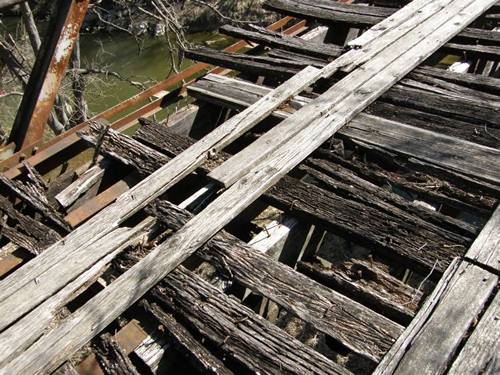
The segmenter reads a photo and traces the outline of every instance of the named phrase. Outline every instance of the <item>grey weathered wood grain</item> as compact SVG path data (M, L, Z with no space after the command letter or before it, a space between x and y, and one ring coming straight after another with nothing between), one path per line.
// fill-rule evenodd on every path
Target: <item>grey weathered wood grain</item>
M341 133L353 139L364 141L368 139L370 144L375 145L431 163L487 181L500 186L500 170L491 166L500 164L500 150L480 145L430 131L369 115L365 115L362 119L354 119ZM439 150L436 154L435 150Z
M334 45L311 42L298 37L283 36L283 34L275 32L271 32L263 28L254 26L247 28L241 28L229 25L224 25L218 30L222 33L234 37L252 41L273 47L286 49L291 51L304 52L314 56L327 57L338 57L342 52L342 48Z
M209 239L246 207L341 127L399 79L484 11L487 6L493 4L492 0L483 0L468 4L464 1L457 0L449 18L442 17L440 13L434 29L425 32L409 51L398 57L384 68L384 73L372 78L364 76L370 83L355 95L351 91L333 113L324 113L324 117L309 124L306 131L300 131L291 142L284 144L271 154L268 160L232 186L203 211L189 222L184 227L149 254L55 329L38 341L25 352L2 369L5 372L28 370L34 372L56 367L70 354L87 341L94 331L103 328ZM434 32L439 34L440 38L424 38ZM147 191L148 199L155 190L150 187ZM37 361L25 360L31 356L37 356ZM154 178L148 178L144 184L155 182ZM129 207L126 213L135 210Z
M435 289L417 315L376 369L375 374L443 374L450 364L457 349L478 317L497 285L498 277L470 263L457 261L451 264L449 269L437 285Z
M413 318L422 297L422 293L365 261L359 260L354 260L324 267L319 260L298 263L298 270L306 275L323 284L345 293L349 297L363 304L401 324L407 325Z
M229 297L204 281L198 276L181 266L170 274L163 282L153 289L152 294L155 300L159 301L163 307L172 309L198 331L203 336L222 350L226 356L241 363L252 372L275 374L289 374L293 373L308 374L346 374L350 372L290 336L234 299Z
M434 265L437 273L443 271L452 258L463 254L472 234L464 225L446 219L442 214L436 213L416 214L415 209L410 209L407 204L400 207L387 202L386 194L382 199L375 194L371 194L365 183L362 189L355 190L352 180L339 182L326 174L316 172L319 183L317 187L288 177L282 179L262 197L264 201L296 216L320 224L330 230L367 245L386 256L394 257L411 267L421 268L427 273ZM154 148L174 156L195 141L178 136L171 139L169 132L154 126L145 126L141 131L139 138L146 141ZM205 167L205 174L219 165L230 156L222 153L220 158L212 160L213 164ZM153 164L137 172L144 177L148 176L147 170L153 170L160 167L162 161L154 159ZM128 158L123 154L116 154L118 160ZM147 155L149 148L142 145L143 153ZM115 134L116 141L126 136ZM104 142L101 147L105 151L108 146ZM323 162L323 169L330 170ZM137 158L144 159L141 155L137 153Z
M466 237L471 237L476 235L479 231L477 226L462 221L442 214L442 213L415 205L411 199L406 199L397 194L366 180L348 167L349 162L344 158L339 164L332 162L334 160L332 156L331 160L309 158L305 161L308 167L302 167L302 170L313 175L313 180L317 180L321 179L318 183L312 182L318 186L334 192L341 196L345 196L349 199L368 203L376 207L379 201L387 203L415 215L423 220L442 228ZM322 180L323 174L325 174L332 178L326 181Z
M500 317L500 293L497 292L495 297L481 318L455 360L448 373L453 375L468 374L498 374L500 371Z
M60 230L68 232L71 230L70 226L64 219L61 213L56 210L49 202L47 197L44 191L34 184L29 182L25 183L15 180L11 180L4 175L0 173L0 185L4 187L8 191L15 196L20 198L24 202L41 214L46 220L55 224Z
M482 230L481 232L467 252L465 256L469 259L497 270L500 270L500 207L497 207L493 214Z
M72 232L65 239L53 245L42 254L0 282L0 327L3 328L66 285L69 279L47 271L64 259L74 257L78 258L80 253L85 252L89 242L95 242L115 228L122 222L190 173L211 156L215 151L219 151L264 119L284 101L301 91L317 78L317 69L310 67L264 97L255 105L233 117L169 163L117 199L115 203L104 210L85 224ZM69 274L73 277L79 272L68 267ZM46 279L41 288L34 280ZM78 265L83 269L88 268L92 263Z
M93 186L99 182L104 174L104 169L99 165L95 165L87 170L65 189L55 196L55 198L61 206L66 208L70 206L75 202Z
M7 230L7 223L3 228L0 233L5 236L18 245L37 255L43 251L49 246L61 238L59 234L44 224L30 217L23 214L16 210L9 200L7 198L0 196L0 213L5 216L14 226L11 230Z
M324 287L281 263L270 261L268 257L264 256L229 233L222 231L209 241L205 247L200 250L200 256L205 259L214 261L214 264L223 264L227 266L235 280L255 292L265 296L321 331L334 338L353 351L370 360L377 362L389 348L402 330L400 326L336 292ZM156 214L169 228L179 230L192 215L165 201L158 204Z
M99 252L104 255L100 259L92 261L92 266L67 285L61 291L50 297L37 307L5 330L0 335L0 345L3 349L0 353L0 368L13 358L19 355L42 335L45 330L55 321L59 311L64 305L83 291L82 286L88 285L99 277L106 269L108 264L119 254L128 247L141 242L151 230L152 218L147 220L133 228L119 228L103 238L105 242L97 247L92 245L87 248L87 254Z
M258 163L282 144L290 144L289 140L302 132L308 132L315 126L323 128L330 124L329 128L332 132L322 132L331 135L358 114L428 56L426 52L433 52L439 48L447 38L455 35L460 30L452 26L453 21L460 24L460 20L468 18L464 13L470 11L469 15L476 15L480 12L484 11L487 6L475 2L476 9L470 3L457 1L435 14L395 41L391 46L374 57L359 69L350 74L329 89L323 94L308 105L296 112L280 124L269 131L248 147L243 150L224 164L212 172L209 176L227 187L250 170L252 166ZM432 41L427 37L435 32L441 36ZM353 111L351 104L345 104L358 102L359 110ZM333 126L333 117L339 120L339 126ZM358 100L360 96L365 97L363 103ZM342 112L350 113L349 118ZM247 162L252 159L254 164Z
M96 358L101 368L105 375L139 375L139 373L130 359L111 334L107 333L100 336L94 351L96 355Z
M233 372L225 366L223 362L216 357L206 348L193 337L189 331L185 328L171 315L166 313L156 304L145 303L146 310L161 324L165 327L166 331L165 333L175 350L188 358L200 372L206 373L226 375L233 374Z
M356 25L373 25L378 23L393 16L396 9L394 8L370 6L371 7L363 7L362 4L341 4L329 1L301 0L267 0L264 4L265 7L278 12L296 16L300 18L314 19L328 23L337 22L344 22ZM477 41L486 42L498 41L498 36L492 35L490 31L474 28L467 28L458 35L459 38L476 43ZM366 32L361 37L359 41L353 40L352 46L363 45L363 36ZM419 8L415 6L414 12L418 12ZM411 6L412 2L405 6L407 7Z
M340 135L374 145L431 163L472 176L496 183L500 177L498 170L491 167L492 160L496 160L500 157L500 153L497 149L480 145L414 126L380 117L383 110L388 108L382 107L376 116L365 113L360 114L346 127L339 131ZM268 88L256 88L250 83L232 78L217 78L213 76L207 77L208 82L201 81L188 88L195 95L205 98L216 96L222 102L230 101L236 105L248 106L263 93L268 92ZM307 98L296 97L291 103L292 107L299 108L311 101ZM275 115L282 118L289 116L289 112L281 111L274 111ZM393 107L394 113L399 114L405 111L399 107ZM227 92L225 96L221 90L224 86L227 91L232 87L236 89Z
M70 234L65 240L64 244L58 243L53 246L46 258L42 256L29 263L0 283L0 299L3 303L0 310L4 307L9 311L8 315L0 314L5 317L5 324L0 317L0 327L10 323L17 316L16 311L21 314L42 301L47 296L64 286L65 279L58 279L48 285L44 285L44 291L37 287L35 294L33 280L51 266L67 256L76 255L88 241L94 241L105 234L156 197L193 170L213 153L214 149L220 150L230 143L245 131L249 129L279 106L285 99L289 98L317 79L316 75L311 76L312 69L304 70L304 76L298 75L293 79L267 95L258 102L255 107L247 109L218 128L194 147L151 176L148 180L138 184L135 188L120 197L116 202L87 223ZM322 70L322 76L333 74L341 63L334 62ZM17 292L22 289L22 297L17 298ZM6 303L8 298L13 304ZM391 38L398 37L394 34ZM382 29L380 36L384 33ZM304 77L309 77L310 81Z

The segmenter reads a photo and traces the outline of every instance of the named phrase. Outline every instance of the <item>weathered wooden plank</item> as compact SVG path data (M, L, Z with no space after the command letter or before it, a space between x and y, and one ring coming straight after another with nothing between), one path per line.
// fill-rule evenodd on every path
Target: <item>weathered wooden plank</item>
M218 30L223 34L256 42L260 44L297 52L303 52L310 55L328 58L336 57L340 56L342 52L342 48L334 45L308 41L301 38L284 36L284 35L280 33L267 31L266 29L259 27L253 26L246 28L240 28L229 25L224 25Z
M385 148L395 152L413 157L461 173L487 181L495 185L500 185L500 170L490 167L500 162L500 150L479 145L444 135L392 121L369 115L365 115L362 119L355 119L343 130L342 135L365 142L368 138L370 144ZM438 154L434 150L439 150Z
M402 263L428 273L434 267L436 273L442 272L454 256L463 255L469 241L461 237L429 224L393 206L388 206L384 209L372 207L369 203L358 202L344 198L310 184L285 179L269 190L263 198L270 204L285 210L294 216L315 222L358 243L363 244L385 256L393 258ZM322 179L329 179L326 175Z
M401 324L409 324L416 312L422 297L422 293L365 261L357 260L326 266L322 264L321 260L317 260L298 263L298 270L313 279L345 294L349 297L363 304Z
M446 114L432 113L423 108L419 109L410 108L403 105L392 104L387 102L377 101L365 110L365 113L381 118L409 125L422 129L474 143L484 146L498 149L500 146L500 129L476 124L455 118L451 118Z
M495 297L481 318L455 360L448 373L453 375L466 374L495 374L500 372L500 360L499 356L500 350L500 321L499 317L500 311L500 293L497 292Z
M464 176L449 170L423 169L421 165L408 161L402 164L398 162L400 166L399 171L391 171L380 168L376 170L354 160L348 162L337 157L336 161L361 174L364 179L381 184L387 184L407 190L422 197L427 197L432 201L462 210L481 213L481 215L489 215L490 210L494 208L496 200L491 197L495 190L488 192L483 181L468 178L464 180ZM210 86L204 85L201 93L194 89L191 95L197 95L205 100L212 101L212 97L216 96L216 101L223 105L238 108L246 107L270 89L239 80L228 79L213 75L207 75L206 80L210 81ZM426 127L426 120L430 121L421 111L412 115L411 120L417 123L419 127ZM310 99L298 96L290 101L290 107L299 108L308 103ZM370 137L363 137L363 147L358 141L355 145L372 153L369 145ZM387 155L388 159L393 160L395 155L388 147L389 152L378 148L375 153ZM405 171L409 168L419 170L420 174L417 181ZM286 118L290 114L284 110L274 111L273 115L278 118ZM386 113L401 115L404 109L399 106L391 110L386 110ZM372 112L375 103L364 111ZM435 149L436 156L440 154L440 149ZM205 79L196 83L195 87L205 81ZM356 118L363 119L363 113ZM344 129L341 129L338 134L342 135ZM450 121L442 118L445 124ZM456 123L459 128L461 123ZM430 128L434 130L434 125Z
M0 196L0 212L7 217L8 221L14 226L13 230L17 233L12 233L5 229L8 227L6 225L0 232L0 234L5 236L18 245L30 251L36 255L40 253L53 243L61 239L60 235L49 227L38 221L17 211L10 202L4 197ZM15 235L21 235L19 237Z
M393 13L396 9L392 8L366 6L355 4L345 4L335 1L317 0L319 1L305 0L296 1L290 0L267 0L263 6L265 8L293 15L300 18L312 18L332 22L345 22L355 25L373 25L378 23Z
M325 126L334 122L327 120L330 116L344 123L336 128L328 127L335 132L361 111L354 111L345 105L349 101L353 103L359 102L356 97L364 96L366 105L360 106L361 110L370 104L406 74L424 60L427 55L419 52L417 46L421 42L421 51L428 51L433 52L440 47L447 38L456 34L460 30L451 26L451 22L465 17L459 10L469 10L468 4L458 3L450 5L420 24L393 43L391 47L381 52L365 64L362 69L356 70L333 86L309 105L296 112L280 124L269 131L248 147L214 171L209 176L227 187L250 170L252 166L261 161L281 144L287 143L290 139L301 132L305 132L304 128L310 129L321 123ZM395 73L391 78L379 73L387 71L391 66ZM441 37L431 42L429 38L424 38L434 32ZM413 54L419 57L412 60L408 57ZM349 117L343 116L343 111L350 113ZM247 160L253 160L255 164L250 164ZM417 39L421 41L414 45ZM367 82L367 76L372 77ZM484 10L479 4L479 9ZM404 66L409 60L409 65Z
M412 160L397 160L395 154L380 148L372 147L364 143L357 142L353 144L359 150L349 157L340 157L326 147L321 148L315 153L322 158L343 166L362 178L380 186L390 186L392 191L405 191L418 199L431 202L435 205L443 205L459 211L474 213L481 216L489 216L498 201L481 188L477 189L475 185L469 185L453 175L442 174L429 168L425 170L417 163ZM363 162L364 155L372 158L372 162ZM418 176L412 171L419 171Z
M43 334L56 317L60 308L84 290L82 286L88 285L99 277L106 269L108 264L119 254L128 247L142 242L151 230L153 220L148 219L134 228L120 228L112 232L104 238L105 242L99 245L90 245L87 249L88 254L100 253L101 258L93 261L92 266L72 281L63 289L43 302L40 306L30 312L0 334L0 345L3 349L0 353L0 368L13 358L17 357ZM62 273L62 267L58 268L57 274Z
M82 139L98 148L101 153L118 159L124 164L132 167L136 169L140 169L144 170L149 174L153 173L158 169L148 169L152 164L152 160L158 160L160 165L167 164L171 159L163 154L152 149L149 149L148 152L141 152L144 146L130 137L123 137L118 133L106 127L99 123L95 122L90 124L88 130L78 134ZM117 155L124 155L121 158Z
M454 261L417 315L378 366L374 374L439 374L444 373L452 361L454 354L483 309L497 285L498 277L482 269L467 262Z
M65 189L56 195L55 198L59 203L62 207L66 208L70 206L78 200L79 198L100 181L101 181L105 171L105 166L95 165L90 168L82 174L73 182Z
M112 335L108 333L100 336L95 348L96 357L105 375L139 375L139 373L127 355L112 336Z
M401 107L389 107L376 102L355 118L350 125L340 130L339 135L375 145L449 169L495 183L499 177L497 171L491 168L491 160L498 159L500 153L496 149L479 145L419 128L423 125L418 123L419 127L411 126L397 121L393 121L379 117L385 114L388 117L397 116L396 119L407 119L404 114L411 111ZM261 95L270 89L264 87L256 88L253 84L227 77L222 78L211 76L188 87L193 95L205 98L216 97L221 103L230 101L236 106L248 106ZM297 97L290 103L293 108L300 108L311 100L301 97ZM290 115L288 111L273 112L278 117L284 118ZM418 119L418 115L424 113L418 112L408 120ZM470 124L470 132L474 133L474 126ZM430 129L438 128L429 123ZM376 117L365 112L376 113ZM446 122L450 122L447 118L442 118ZM392 108L394 111L386 111Z
M428 111L456 118L480 125L484 125L491 127L500 128L498 117L500 110L500 100L493 101L482 99L477 99L464 94L459 96L426 91L406 86L405 88L399 87L394 87L382 97L386 101L418 109L422 108Z
M264 3L264 7L277 12L301 18L311 19L325 22L329 24L339 22L343 22L355 25L374 25L391 16L398 9L385 7L367 6L360 4L343 4L338 2L307 0L268 0ZM462 39L476 43L476 41L483 42L499 41L497 36L493 35L487 30L471 28L466 28L457 36ZM352 45L365 45L363 34L360 39L353 41ZM411 5L411 1L407 7ZM417 7L414 11L418 11Z
M469 259L497 270L500 270L500 207L497 207L489 221L488 221L475 241L467 252L465 256Z
M228 357L241 363L253 372L276 374L283 373L301 373L305 374L338 373L346 374L350 372L324 357L312 349L301 343L233 299L220 292L197 276L181 266L171 274L152 291L155 300L161 303L163 307L171 309L185 320L210 341L221 349Z
M265 201L291 214L316 222L333 231L344 234L381 252L385 255L394 257L410 266L417 266L427 272L434 266L438 272L443 271L454 256L463 255L465 247L471 241L466 237L444 230L445 224L452 227L455 232L471 235L471 230L452 220L446 220L440 213L429 213L420 216L415 214L415 210L401 209L394 205L389 204L375 195L370 195L366 187L353 193L347 188L347 194L342 193L337 180L333 181L326 174L321 174L318 179L322 188L287 177L283 178L278 184L263 195ZM169 140L169 133L154 126L146 126L141 131L140 139L145 139L156 148L173 155L182 151L179 146L187 148L194 141L187 138L182 139L179 135ZM208 172L227 160L228 155L222 153L219 158L212 160L213 164L204 169ZM159 162L155 161L144 170L154 170L160 166ZM142 176L147 177L148 173L138 170ZM143 145L143 153L147 153L149 149ZM117 159L126 157L117 154ZM105 142L101 148L106 149ZM427 224L434 221L436 225ZM116 135L117 139L124 135ZM346 184L353 184L347 180ZM138 153L137 158L142 158Z
M41 369L59 364L61 360L61 350L67 353L72 352L86 341L91 333L88 329L90 323L95 330L105 326L170 271L197 249L248 205L330 136L352 116L366 106L392 84L394 80L403 75L441 45L443 41L452 36L462 27L480 14L491 1L476 1L471 5L456 9L465 11L435 32L440 32L442 39L429 38L415 45L412 53L407 53L388 66L383 75L379 75L370 82L378 88L373 92L363 92L363 98L355 97L343 101L343 107L335 114L336 118L328 116L317 123L313 123L308 127L309 135L299 133L294 141L277 150L278 154L273 156L271 164L265 164L252 172L241 181L235 184L173 236L166 241L114 282L55 330L33 345L24 355L43 353L45 360L36 362L24 360L20 357L8 365L12 370L20 366L31 366ZM114 297L112 306L107 305L110 295ZM58 347L46 344L55 341L59 342ZM325 124L333 124L332 126L325 133ZM128 293L131 289L136 290L133 296ZM145 183L149 184L155 179L148 179ZM153 188L147 191L149 197ZM95 322L97 316L99 321Z
M72 229L71 228L60 213L50 204L44 191L34 184L30 182L24 183L20 181L9 179L2 174L0 174L0 185L4 187L8 191L15 196L19 197L22 201L30 206L42 215L47 220L57 225L60 230L68 232Z
M204 47L196 47L185 51L186 57L198 61L204 62L213 65L220 66L239 71L244 71L256 75L271 76L282 80L287 79L295 74L303 68L303 64L284 59L274 58L263 56L256 56L223 52Z
M500 95L500 79L492 77L488 77L470 73L457 73L442 69L427 66L422 66L414 70L418 73L436 77L442 79L479 90L482 90L496 95Z
M233 372L229 369L216 357L193 337L190 332L179 323L175 319L172 315L166 313L156 304L145 303L146 310L161 324L167 329L165 333L175 350L188 358L200 372L207 374L232 374Z
M448 51L462 55L465 53L469 56L478 56L482 58L487 58L488 60L497 61L500 59L500 47L496 46L470 45L468 44L456 43L447 43L443 48Z
M47 277L47 270L62 260L86 251L89 242L94 242L108 233L133 214L142 208L195 169L217 151L222 149L265 118L283 102L301 91L317 78L317 69L311 67L271 92L260 100L253 106L233 117L213 131L198 143L180 155L148 178L120 197L117 201L91 220L68 235L63 242L58 242L42 254L8 277L0 282L0 293L1 309L9 312L5 314L0 312L0 327L4 328L26 312L63 287L70 280L52 273L53 280L43 284L43 289L32 281ZM81 268L70 270L72 278L93 263L77 265Z
M376 363L390 347L401 330L400 326L336 292L322 286L281 263L270 261L268 257L259 253L227 232L220 232L199 252L200 256L216 265L227 265L233 278L244 286L270 299L319 330L334 338L353 351ZM168 227L178 230L191 218L190 214L177 208L169 202L165 201L158 204L156 214Z
M401 84L397 84L382 96L381 100L373 103L367 111L382 117L421 126L428 129L433 130L492 147L497 147L500 143L500 130L497 119L499 110L498 96L476 90L468 89L462 86L455 87L450 91L452 83L440 80L440 87L445 85L446 89L436 87L436 80L417 73L410 75L413 79L419 78L418 82L413 80L405 79ZM199 96L211 91L206 82L202 81L192 86L191 90ZM314 60L308 58L302 65L324 66L327 62L316 64ZM240 69L247 70L246 62L242 62ZM219 94L224 90L230 90L230 88L218 88ZM222 102L231 95L225 95L220 101ZM431 81L432 85L421 83L424 81ZM387 108L395 108L388 112ZM238 58L238 54L233 58Z
M438 212L420 207L413 202L368 181L339 163L334 163L328 160L310 158L305 161L309 167L301 167L304 171L313 177L312 183L327 190L332 191L339 195L357 201L364 202L373 206L377 206L381 200L383 203L379 207L386 207L384 203L390 204L416 216L423 220L450 231L468 237L475 236L478 232L478 227L444 215ZM333 179L323 180L323 174L327 175Z

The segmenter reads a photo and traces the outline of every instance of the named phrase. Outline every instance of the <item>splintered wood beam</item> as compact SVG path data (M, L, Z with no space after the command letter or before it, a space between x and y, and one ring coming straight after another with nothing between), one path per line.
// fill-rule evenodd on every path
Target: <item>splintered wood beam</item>
M30 181L24 183L18 180L11 180L0 173L0 184L3 188L14 196L19 198L26 204L31 207L43 216L46 221L54 223L59 229L66 233L70 231L71 229L69 225L64 219L62 214L49 202L44 190Z
M204 259L215 264L226 264L236 281L251 290L268 298L310 324L320 331L334 338L354 352L374 362L378 362L396 339L402 329L399 325L373 312L369 309L337 292L327 288L281 263L273 261L229 233L221 231L200 250L199 255ZM156 213L160 221L170 228L178 230L193 216L189 213L176 207L167 201L157 203Z
M112 205L66 236L63 241L58 242L4 280L0 281L0 291L1 311L4 307L9 310L8 314L0 314L0 329L4 328L28 311L62 288L73 278L91 265L82 263L76 264L77 269L65 268L71 273L66 277L50 272L52 266L71 256L79 257L78 253L85 253L88 245L96 242L150 202L197 168L205 161L264 119L284 102L304 89L317 78L317 69L309 67L259 100L256 104L239 113L217 128L197 143L179 155L149 177L124 194ZM55 277L53 281L45 283L43 289L31 281L51 274ZM94 121L95 127L100 125ZM12 309L8 305L12 302Z
M338 2L331 1L301 0L265 0L263 7L284 14L292 15L298 18L320 21L326 24L342 22L354 25L375 25L383 20L393 16L397 9L395 8L372 6L365 6L362 4L342 4ZM498 41L498 35L494 35L491 31L474 28L467 28L458 34L457 38L475 43L480 42L489 43L487 42ZM365 35L371 32L365 32L359 38L352 41L349 45L364 45ZM406 7L410 6L418 1L412 0ZM418 3L421 7L422 2Z
M23 97L9 140L16 144L16 151L24 147L40 140L43 136L44 130L51 111L68 63L89 5L89 0L59 0L48 30L48 35L44 40L29 79L26 91Z
M240 363L252 372L271 374L286 373L311 374L350 374L350 372L289 335L251 310L204 281L197 275L180 266L155 288L151 292L153 299L188 322L197 332L219 348L225 356Z
M475 234L474 230L461 222L450 219L440 213L430 212L423 213L398 201L400 206L387 204L388 199L387 192L382 198L378 196L364 183L363 188L353 192L353 181L343 178L340 182L323 173L331 171L326 161L322 163L323 170L317 178L321 183L317 186L286 176L261 197L264 201L296 216L320 224L327 229L347 236L359 242L367 244L376 251L427 272L434 266L436 275L442 272L453 258L463 254L471 236ZM181 152L195 142L191 139L172 134L158 126L148 126L142 128L136 137L153 148L173 156ZM136 164L135 160L147 160L144 156L150 153L150 147L138 143L135 147L136 152L133 159L125 153L110 151L125 148L117 145L123 140L122 144L130 144L131 140L126 135L116 134L109 133L114 139L113 147L109 147L105 139L100 149L107 155L128 164ZM230 157L222 152L218 158L212 159L211 164L202 166L202 173L208 173ZM153 158L152 163L136 171L146 179L149 171L162 167L161 159ZM341 190L341 185L347 185L348 194ZM216 185L209 190L216 191ZM409 236L409 228L414 228Z
M281 145L290 144L289 139L302 133L304 143L313 128L318 134L326 128L330 131L323 131L323 136L331 136L359 113L434 52L450 37L454 36L459 30L452 22L459 24L466 18L468 23L474 20L459 12L469 9L470 2L452 1L438 12L431 13L427 19L415 26L411 19L412 28L388 47L380 52L369 61L334 85L323 94L262 136L257 140L214 171L208 176L227 188L251 170L257 164L267 157ZM361 59L383 47L380 38L374 41L375 47L361 50ZM470 8L475 17L485 10L485 4L480 4L476 9ZM331 71L342 57L322 69ZM312 142L306 147L312 151L318 147L316 142ZM346 103L357 104L358 110L354 111ZM314 140L325 141L329 138L320 137ZM384 73L389 71L394 75L390 78ZM432 41L429 35L440 35ZM334 126L334 118L340 122ZM364 97L363 101L358 100L358 96ZM420 44L421 53L417 50ZM343 113L350 113L347 117ZM254 163L247 163L250 159Z
M112 335L108 333L100 336L95 348L96 357L101 367L105 372L107 374L139 375L139 373L128 356L112 336Z
M239 71L246 71L256 75L273 76L280 79L285 80L294 75L303 68L303 64L286 59L274 58L263 56L256 56L241 54L237 54L215 50L205 47L198 46L198 47L187 49L185 51L185 56L190 59Z
M418 309L419 304L423 296L422 292L413 288L366 261L354 260L338 264L324 265L321 260L316 258L312 261L302 261L298 263L297 268L300 272L326 286L342 292L348 297L361 303L399 323L406 325L410 323Z
M8 221L15 227L9 228L7 223L0 233L5 236L14 243L26 249L35 255L39 254L49 246L61 239L60 235L49 227L39 221L36 220L17 211L9 200L4 197L0 196L0 212L2 216L6 215Z
M381 117L390 105L377 101L353 119L349 125L339 131L339 136L349 139L355 139L368 144L375 145L406 156L416 158L442 167L496 184L500 181L500 176L497 170L491 168L492 160L500 159L500 153L496 148L488 147L445 135L432 130L441 130L436 126L428 125L431 130L423 129L419 122L414 127L409 124L415 118L424 116L421 112L393 105L396 120L390 120ZM191 94L205 100L217 102L222 105L237 108L246 108L271 89L253 84L252 83L232 78L213 75L208 75L203 79L187 87ZM296 97L290 102L290 107L298 109L311 102L310 98ZM272 114L278 117L285 118L291 115L291 111L279 110ZM407 118L409 125L397 120ZM475 128L470 125L470 133ZM493 110L489 119L493 119Z
M466 73L459 73L428 66L422 66L415 70L416 73L423 74L441 79L458 84L493 94L500 97L500 80L499 78L484 76L478 74Z
M162 310L158 305L154 303L150 304L145 301L145 309L150 314L166 329L165 335L176 351L188 358L199 371L205 374L214 374L229 375L234 373L226 367L223 362L211 353L208 349L195 339L191 333L171 315Z
M95 165L90 168L83 173L72 183L62 191L55 196L55 199L62 207L67 208L77 201L78 199L90 189L102 180L102 178L105 172L104 166L99 165Z
M267 190L374 100L478 16L495 2L492 0L456 0L443 11L433 14L430 22L424 22L375 57L376 64L384 64L383 69L359 69L353 78L366 83L347 88L337 94L343 97L335 107L329 105L328 96L321 97L298 116L308 113L313 109L314 116L306 118L308 122L283 144L270 152L267 159L261 163L257 161L249 173L235 183L171 237L157 247L54 329L47 333L22 354L1 369L7 373L41 372L54 369L98 332L108 326L112 321L185 260ZM120 198L105 214L98 215L84 230L76 230L66 238L66 246L59 244L40 256L50 253L50 261L37 262L38 257L2 282L0 286L2 303L0 316L2 328L9 324L64 286L69 280L54 280L53 284L45 282L33 286L34 270L46 274L48 266L66 259L80 258L92 240L94 245L103 236L195 168L193 160L204 157L198 151L206 142L206 137L195 145L196 154L193 158L193 150L189 149ZM219 135L218 130L224 128L224 123L207 137L217 134L226 140L227 132ZM283 100L270 107L266 116L281 104ZM284 352L288 353L295 346L292 342ZM211 151L215 145L211 144L205 152ZM317 366L319 359L310 361ZM220 146L218 137L216 145ZM185 153L192 156L186 158Z
M19 355L40 337L57 315L59 310L67 303L83 291L82 286L88 285L100 276L115 257L128 247L140 243L152 230L154 219L148 218L134 228L119 228L106 236L104 244L100 246L89 246L87 250L89 255L98 253L101 258L94 262L92 266L67 285L64 289L49 298L36 309L29 313L0 334L0 346L5 349L0 352L0 368L13 358Z
M303 52L313 56L317 56L326 58L339 57L343 51L342 48L334 45L313 42L297 37L289 37L277 32L271 32L263 28L257 27L241 28L230 25L224 25L218 30L222 33L230 36L253 41L263 45L267 45L271 47L278 48L298 52Z

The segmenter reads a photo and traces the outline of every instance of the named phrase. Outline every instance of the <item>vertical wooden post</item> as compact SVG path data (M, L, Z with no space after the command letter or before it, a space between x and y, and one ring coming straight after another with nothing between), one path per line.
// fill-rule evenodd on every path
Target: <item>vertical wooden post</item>
M10 141L16 143L16 150L22 149L23 147L38 141L43 137L43 133L52 108L66 68L69 61L89 4L89 0L59 0L56 9L56 13L51 21L47 35L38 54L10 136Z

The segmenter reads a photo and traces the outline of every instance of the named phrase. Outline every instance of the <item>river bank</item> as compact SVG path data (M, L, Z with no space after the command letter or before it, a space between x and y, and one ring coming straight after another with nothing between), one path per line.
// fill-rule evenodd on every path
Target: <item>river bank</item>
M172 68L172 58L165 39L146 36L141 40L141 48L139 49L136 39L127 33L116 31L112 33L103 32L91 33L82 32L80 40L81 48L82 67L89 68L99 68L100 70L118 73L124 80L117 79L114 75L98 74L86 76L87 80L85 95L90 115L95 115L140 92L144 88L149 87L175 73ZM14 121L21 98L18 94L0 98L0 127L8 134ZM194 44L207 44L214 48L223 48L232 43L232 39L223 37L214 32L199 32L186 35L187 40ZM71 89L71 82L65 80L60 91L69 93ZM194 63L188 59L184 59L178 68L183 69ZM0 90L7 91L13 91L12 87L6 87L0 83ZM46 140L54 135L49 129L46 133ZM11 18L8 22L14 26L17 20ZM132 85L129 81L137 82L144 86Z

